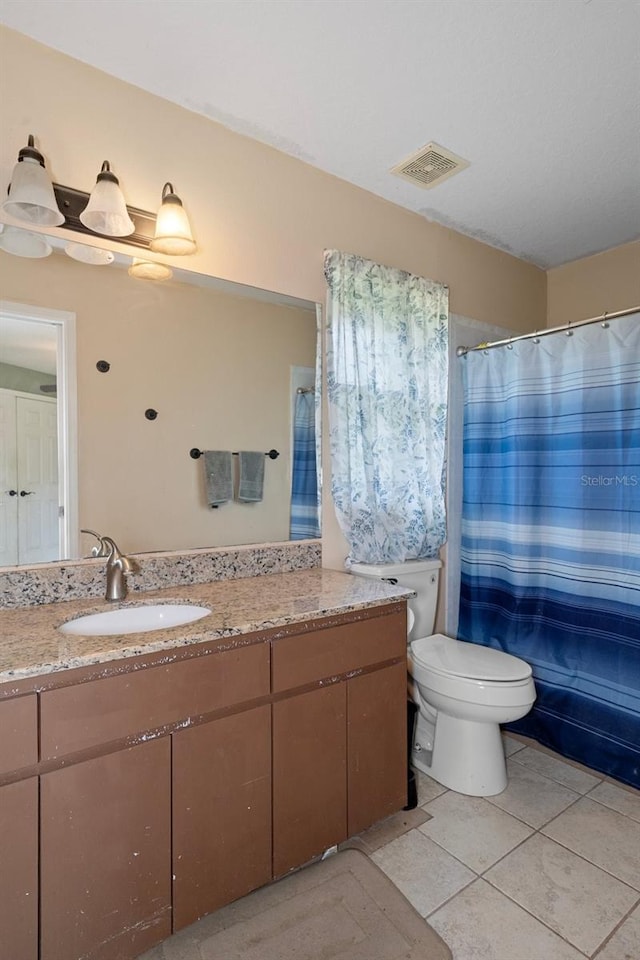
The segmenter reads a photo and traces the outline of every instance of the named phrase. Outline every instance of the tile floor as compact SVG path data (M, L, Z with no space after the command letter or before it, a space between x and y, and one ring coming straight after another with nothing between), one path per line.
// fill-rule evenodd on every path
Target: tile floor
M508 788L493 798L471 798L456 793L419 774L419 804L431 818L373 851L371 857L450 946L455 960L640 960L640 791L622 786L586 768L560 758L544 748L512 736L504 736L509 772Z

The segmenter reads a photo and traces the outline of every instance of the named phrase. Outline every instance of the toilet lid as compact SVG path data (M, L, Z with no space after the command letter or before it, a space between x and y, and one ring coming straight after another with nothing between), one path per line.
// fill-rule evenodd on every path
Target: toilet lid
M416 661L435 672L471 679L490 681L514 681L526 679L531 675L531 666L524 661L507 653L473 643L459 641L437 634L430 637L418 639L411 643L411 652Z

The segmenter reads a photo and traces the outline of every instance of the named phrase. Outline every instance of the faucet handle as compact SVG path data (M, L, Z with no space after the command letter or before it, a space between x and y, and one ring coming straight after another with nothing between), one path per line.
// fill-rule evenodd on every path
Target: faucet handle
M130 573L134 574L140 572L141 567L138 561L129 556L121 555L120 560L122 567L123 573Z
M94 536L99 542L99 546L94 546L91 550L91 557L107 557L109 554L109 549L103 537L93 530L86 528L81 528L81 533L85 533Z
M116 565L121 569L123 573L136 573L140 568L138 562L132 558L122 553L115 541L110 536L105 536L101 538L101 543L104 547L106 551L104 555L108 556L108 564Z

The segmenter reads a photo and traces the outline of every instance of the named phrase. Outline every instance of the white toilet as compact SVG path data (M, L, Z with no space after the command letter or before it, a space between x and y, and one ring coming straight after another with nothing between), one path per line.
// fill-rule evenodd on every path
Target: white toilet
M391 581L416 591L416 597L408 599L408 665L410 676L410 694L420 707L412 752L412 764L442 784L460 793L475 796L491 796L502 792L507 784L506 766L499 724L519 719L531 709L536 697L531 668L525 661L500 651L473 643L463 642L438 634L433 635L441 562L437 560L412 560L404 563L376 565L353 563L350 571L356 575Z

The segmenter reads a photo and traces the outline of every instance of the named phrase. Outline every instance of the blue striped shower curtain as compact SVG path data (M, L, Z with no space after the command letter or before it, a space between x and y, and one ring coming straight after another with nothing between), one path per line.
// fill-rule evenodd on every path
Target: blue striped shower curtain
M294 418L292 484L290 526L290 539L294 540L320 537L317 480L315 424L315 398L313 392L305 392L296 394Z
M469 353L463 359L465 384L461 582L459 638L507 651L532 664L538 698L530 714L510 727L569 757L635 786L640 786L640 313L604 324L596 323L499 348Z

